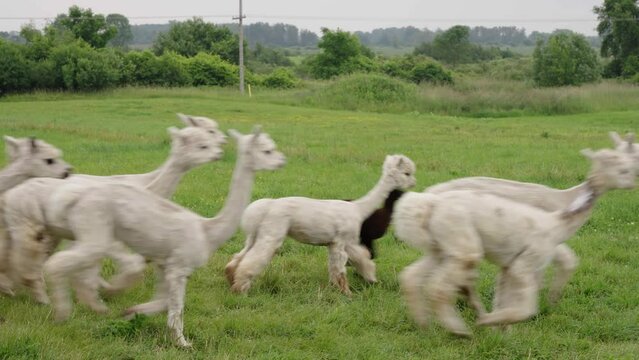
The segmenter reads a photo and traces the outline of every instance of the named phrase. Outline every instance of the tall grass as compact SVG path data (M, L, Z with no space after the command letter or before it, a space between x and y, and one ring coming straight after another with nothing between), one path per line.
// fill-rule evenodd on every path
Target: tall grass
M296 101L304 105L339 110L351 110L396 113L405 113L410 112L473 117L505 117L529 115L559 115L598 112L599 111L618 111L639 109L639 86L615 81L608 81L576 87L546 88L538 88L526 82L510 80L500 80L481 78L460 78L454 86L423 85L412 87L407 83L402 86L395 85L400 91L398 96L389 96L389 86L381 82L365 80L370 75L360 75L342 78L320 85L314 90L306 91L304 96L289 98L285 103L294 104ZM370 85L363 88L362 84Z

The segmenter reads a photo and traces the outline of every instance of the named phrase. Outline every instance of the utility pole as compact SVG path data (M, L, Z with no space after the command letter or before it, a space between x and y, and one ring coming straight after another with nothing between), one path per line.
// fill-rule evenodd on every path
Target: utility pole
M239 84L240 93L244 95L244 62L243 39L243 20L245 17L242 11L242 0L239 0L239 17L234 17L233 20L239 20L239 78L240 86Z

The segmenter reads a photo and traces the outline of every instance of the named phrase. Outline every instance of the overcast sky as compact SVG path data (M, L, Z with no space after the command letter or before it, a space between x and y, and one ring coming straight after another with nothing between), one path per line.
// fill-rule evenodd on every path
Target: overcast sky
M262 21L272 23L283 22L318 32L321 27L338 28L350 31L360 30L369 31L375 28L413 26L420 28L444 29L456 24L491 26L504 25L523 27L529 32L533 30L551 31L557 28L571 29L587 35L595 35L596 18L592 11L593 6L601 4L603 0L391 0L384 1L372 0L329 0L311 1L289 0L243 0L247 23ZM120 13L130 18L131 24L150 23L165 23L172 19L181 20L185 17L200 16L211 22L231 22L231 16L238 13L239 0L182 0L176 1L141 0L0 0L0 31L19 30L20 25L31 21L26 19L15 20L6 18L30 18L40 28L46 21L37 18L51 18L60 13L65 13L70 6L90 7L95 12L104 14Z

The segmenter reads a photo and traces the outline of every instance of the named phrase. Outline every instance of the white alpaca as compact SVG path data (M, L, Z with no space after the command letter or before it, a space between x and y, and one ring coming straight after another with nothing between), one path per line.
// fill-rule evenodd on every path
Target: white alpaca
M357 271L369 282L376 282L375 266L366 248L359 244L359 235L362 222L375 211L393 189L407 189L415 185L415 165L410 159L402 155L386 156L383 168L383 174L376 186L365 196L352 202L339 200L320 200L301 197L289 197L277 199L265 199L257 200L248 207L242 217L242 228L246 235L245 247L227 264L225 271L233 291L244 293L249 290L252 281L267 265L287 235L305 244L328 246L329 256L329 276L332 283L339 287L344 294L351 295L346 275L346 264L349 257Z
M13 188L26 180L37 177L67 178L70 174L72 169L67 163L62 160L62 152L53 146L43 141L33 138L25 139L27 138L18 139L8 136L4 136L4 140L6 144L6 152L10 162L5 168L0 171L0 291L5 292L9 292L9 281L2 275L8 271L9 264L6 257L9 247L8 238L3 227L1 197L4 192Z
M10 277L4 270L0 275L0 290L9 295L13 294L11 277L26 286L32 293L37 301L45 304L49 302L42 279L42 265L61 240L71 234L59 233L56 229L49 226L45 212L45 207L50 198L61 190L62 185L72 183L79 189L97 182L112 182L125 183L138 186L149 186L149 190L163 197L171 197L183 175L190 170L205 163L219 159L222 154L221 145L226 142L225 137L218 129L211 135L210 123L208 127L188 127L180 130L169 128L172 139L171 153L168 160L158 169L148 174L107 176L75 175L64 181L53 179L36 179L25 183L6 193L4 205L1 209L5 214L7 227L13 234L12 245L0 260L3 264L9 262ZM110 255L120 266L120 274L115 277L112 284L105 282L99 275L101 267L98 263L90 272L94 275L79 274L79 280L74 284L79 300L97 311L107 311L106 307L99 299L97 291L100 285L106 288L108 292L114 293L123 289L122 284L132 282L129 278L140 278L145 267L144 259L136 254L132 254L119 244L114 246Z
M588 186L588 182L566 189L555 189L543 185L486 177L470 177L453 180L434 185L424 190L424 192L438 194L445 192L459 190L474 190L489 193L534 206L549 211L556 211L566 208L582 194ZM556 267L554 278L549 293L550 301L554 303L560 299L564 287L572 276L578 264L578 257L567 244L563 243L556 247L553 263ZM625 141L615 132L610 132L609 134L614 143L617 150L627 152L632 149L635 157L635 164L639 169L639 145L633 143L633 134L628 134ZM539 274L539 279L543 281L543 274ZM500 298L496 295L495 299Z
M231 237L239 225L241 214L249 203L256 170L275 170L284 165L285 159L269 136L256 129L252 135L242 135L233 130L229 131L238 143L236 166L232 178L230 192L224 207L216 217L207 219L141 188L122 184L103 184L85 189L81 196L69 199L55 196L49 203L48 216L51 226L73 233L77 241L70 249L58 252L51 257L44 266L45 274L49 277L56 320L60 321L69 318L72 304L68 296L67 279L75 273L91 267L103 257L109 254L109 250L116 241L122 241L134 251L155 263L159 278L158 287L153 301L135 306L127 310L128 315L139 313L150 314L168 309L168 325L179 346L190 346L183 334L183 312L185 289L187 278L195 269L205 264L210 254Z
M496 292L499 296L491 313L479 315L478 324L487 325L508 324L524 320L537 313L538 275L553 258L556 247L572 236L588 219L596 199L607 190L619 188L633 188L635 180L634 162L629 154L613 150L601 150L594 153L588 150L581 152L592 160L592 166L587 183L578 197L565 209L551 212L487 192L462 190L445 192L440 194L422 193L406 193L396 205L393 217L396 234L400 239L427 252L426 256L405 269L400 276L400 282L409 308L418 324L424 327L427 323L429 310L435 312L442 325L457 335L471 335L455 309L454 304L455 295L461 288L475 294L474 282L477 276L477 265L483 257L503 268ZM429 301L427 309L422 306L422 291L424 287Z
M0 171L0 194L31 178L39 177L66 178L71 174L72 167L62 160L62 152L53 146L41 140L33 138L24 138L18 139L8 136L4 136L4 140L6 144L6 152L10 162L7 166Z

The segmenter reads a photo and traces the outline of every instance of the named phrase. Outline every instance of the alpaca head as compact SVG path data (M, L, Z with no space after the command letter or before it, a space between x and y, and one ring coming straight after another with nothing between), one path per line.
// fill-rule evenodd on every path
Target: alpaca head
M611 189L627 189L635 187L636 169L636 165L634 157L635 153L634 147L630 146L630 151L622 151L606 149L599 150L595 152L589 149L585 149L580 152L590 159L592 163L589 178L591 185L595 186L599 192ZM631 140L629 145L632 145Z
M66 178L71 174L72 167L62 159L62 152L55 147L41 140L33 138L24 138L18 139L8 136L4 136L4 140L6 144L6 151L11 162L19 166L22 172L30 177L43 177Z
M177 113L178 118L186 125L190 127L194 127L201 128L208 132L214 136L219 137L222 144L225 144L227 140L225 139L227 138L223 131L220 130L217 121L206 117L186 115L181 113Z
M636 144L633 142L634 136L632 133L627 133L625 139L622 139L620 135L616 132L613 131L608 133L614 144L616 150L620 151L624 151L628 152L632 150L635 163L637 169L639 172L639 144Z
M286 161L285 157L282 152L277 151L275 143L268 134L263 133L260 126L255 126L251 134L244 135L233 129L229 129L229 134L236 140L238 148L238 154L246 159L246 165L255 171L260 170L275 170L285 165Z
M223 151L221 147L223 143L222 139L218 136L213 135L203 128L195 127L189 127L181 129L171 127L167 129L172 139L171 149L171 153L182 166L188 169L213 161L220 159L223 155Z
M387 155L383 167L383 176L385 180L393 185L393 189L407 190L415 185L416 183L415 175L416 167L413 161L404 155Z

